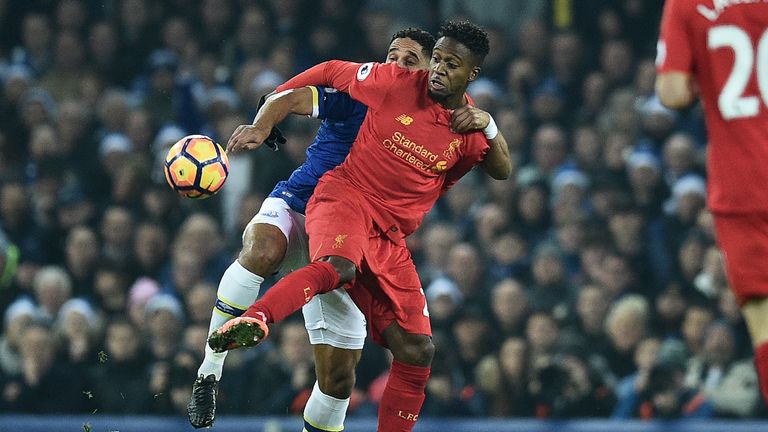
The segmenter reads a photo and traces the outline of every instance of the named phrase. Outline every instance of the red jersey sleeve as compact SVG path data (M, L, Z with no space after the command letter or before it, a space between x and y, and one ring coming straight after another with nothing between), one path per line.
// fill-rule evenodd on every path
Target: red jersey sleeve
M693 51L689 23L692 2L680 0L666 0L664 7L659 40L657 46L657 53L656 64L658 73L676 71L692 74L694 68Z
M441 192L447 191L475 166L483 161L490 147L485 137L482 132L478 131L467 136L467 146L464 152L460 153L461 157L453 167L445 174L445 178Z
M370 107L378 107L384 100L395 82L395 78L407 70L400 68L395 64L387 65L376 63L356 63L336 60L332 60L315 66L301 73L278 87L277 91L313 85L328 86L347 93L354 99Z

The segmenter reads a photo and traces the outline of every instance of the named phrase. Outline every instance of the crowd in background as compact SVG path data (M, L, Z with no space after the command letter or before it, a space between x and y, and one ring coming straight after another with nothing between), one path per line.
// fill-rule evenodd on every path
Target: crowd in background
M417 233L408 239L427 296L437 349L422 416L657 417L747 417L764 415L745 328L724 275L722 255L714 243L711 214L705 209L705 133L700 106L683 113L666 110L654 95L654 54L662 0L396 0L259 0L108 0L0 1L0 318L0 412L56 413L183 414L202 354L218 280L239 250L241 232L274 184L301 163L319 123L311 119L291 119L283 125L288 141L278 153L263 149L231 156L231 175L221 193L205 202L179 198L164 182L160 163L170 145L186 134L202 133L224 143L237 125L251 122L260 96L307 67L331 58L360 61L383 60L392 33L412 24L434 32L443 19L465 17L487 28L492 46L479 78L468 89L478 106L492 113L515 158L515 176L496 182L474 171L443 196ZM218 414L300 414L314 382L311 349L299 314L277 326L263 347L229 353L221 384ZM375 415L389 366L384 349L366 345L349 415Z

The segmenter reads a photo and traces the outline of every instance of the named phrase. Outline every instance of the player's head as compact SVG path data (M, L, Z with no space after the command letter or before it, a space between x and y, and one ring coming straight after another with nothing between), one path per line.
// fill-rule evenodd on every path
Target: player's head
M438 39L433 50L430 62L429 93L432 98L438 101L442 101L457 95L462 95L470 82L477 78L483 61L489 51L489 41L487 33L476 25L467 21L448 21L441 26Z
M385 63L397 62L398 66L412 70L426 70L429 66L429 61L435 42L435 38L429 33L420 29L411 27L399 31L392 36L388 50Z

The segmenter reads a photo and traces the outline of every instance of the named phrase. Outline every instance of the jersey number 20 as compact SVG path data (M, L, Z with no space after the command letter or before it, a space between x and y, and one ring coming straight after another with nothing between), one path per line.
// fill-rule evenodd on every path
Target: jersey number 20
M744 96L743 94L753 70L756 70L758 87L763 101L768 106L768 29L761 37L758 43L756 54L749 35L739 27L732 25L724 25L711 28L708 34L708 49L714 50L724 47L732 48L734 55L734 64L731 72L718 98L718 107L724 119L727 120L757 116L760 109L760 99L756 96ZM757 56L757 67L753 68Z

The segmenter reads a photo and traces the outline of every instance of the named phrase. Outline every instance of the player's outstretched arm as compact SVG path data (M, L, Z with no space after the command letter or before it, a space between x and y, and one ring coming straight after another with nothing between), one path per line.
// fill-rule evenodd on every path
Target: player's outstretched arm
M497 180L503 180L510 177L512 170L512 164L508 146L503 136L494 123L492 124L492 118L489 113L468 104L453 111L451 125L452 131L459 133L465 133L476 130L483 130L486 135L490 147L481 165L488 175Z
M354 80L358 70L362 64L335 60L331 60L319 64L308 69L295 76L278 87L277 91L292 89L309 86L328 86L344 92L348 92L348 88Z
M253 150L262 145L269 135L273 127L280 122L289 114L311 115L313 111L313 94L310 88L305 87L299 89L283 91L272 95L267 98L264 104L259 110L252 125L240 125L231 136L227 144L227 151Z
M656 92L661 103L665 106L672 109L682 109L686 108L692 104L696 96L693 87L693 83L690 74L683 72L671 71L658 74L656 81Z

